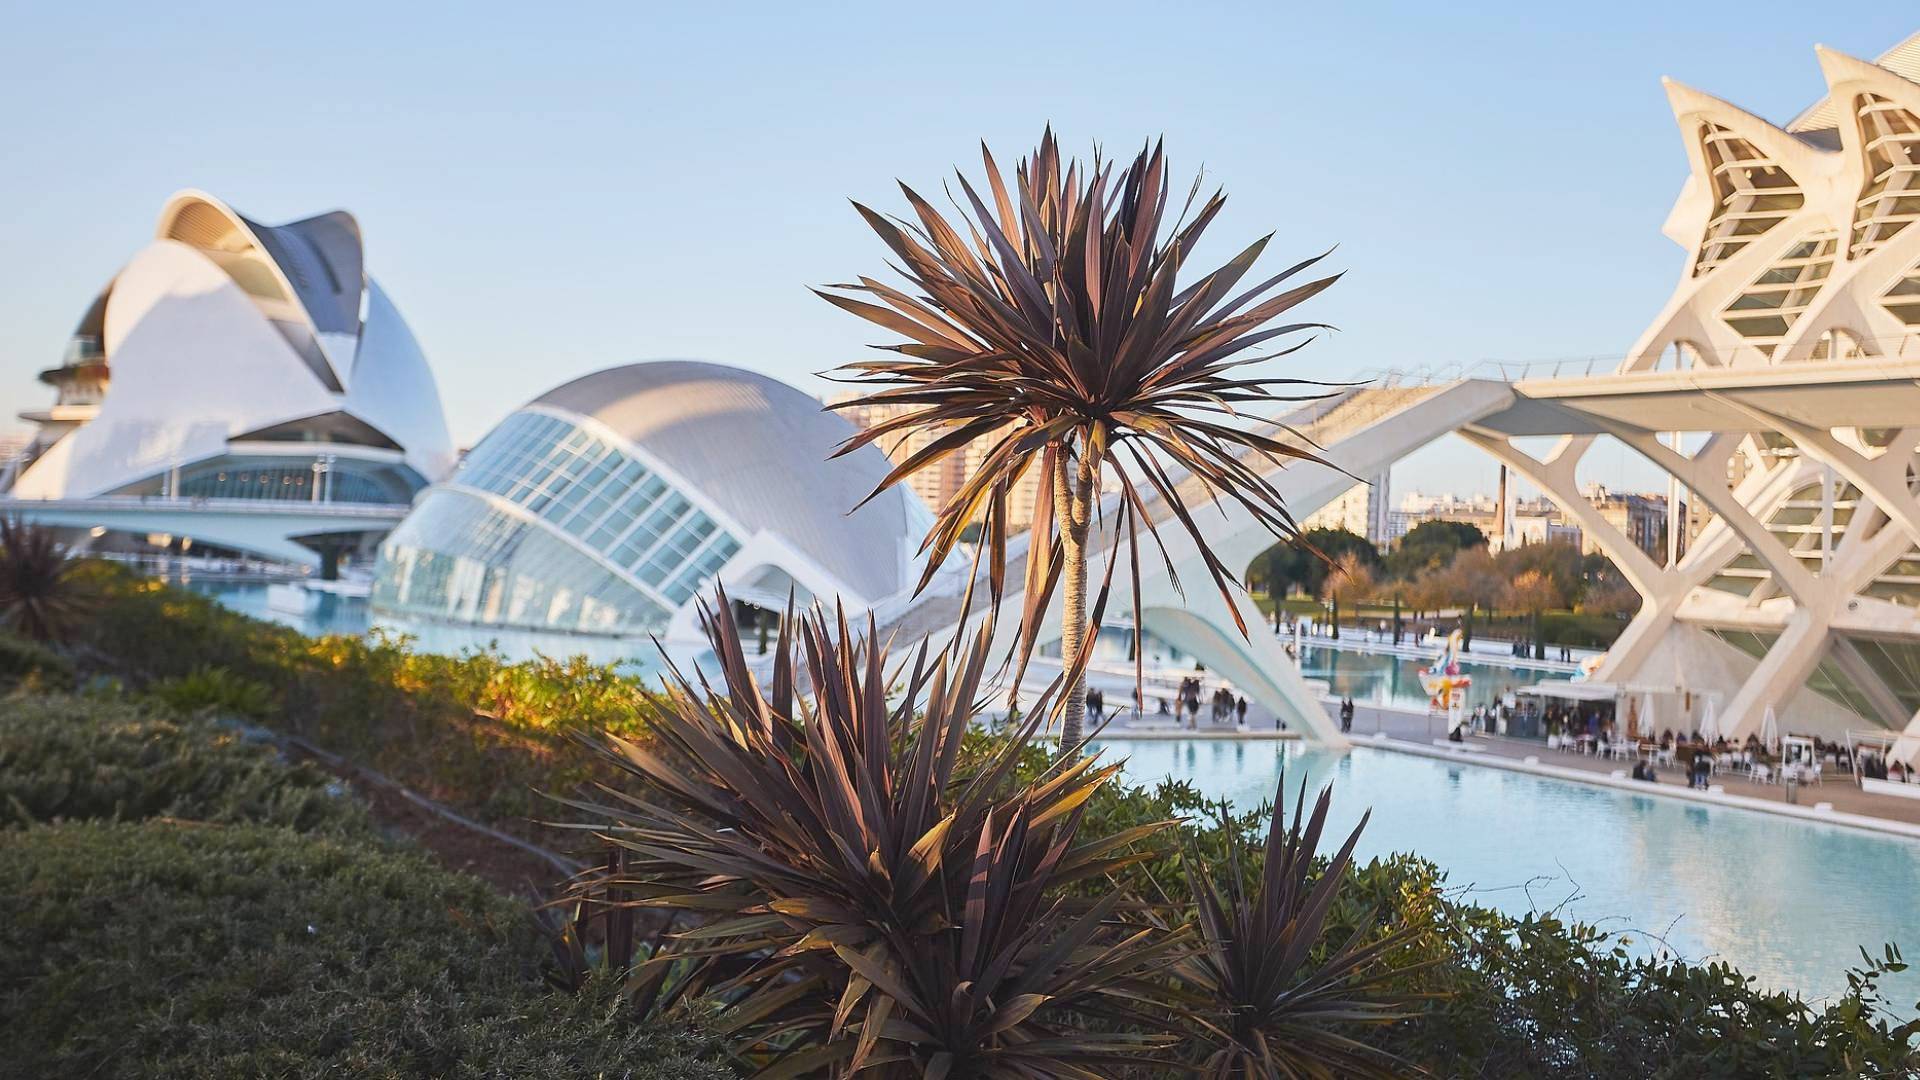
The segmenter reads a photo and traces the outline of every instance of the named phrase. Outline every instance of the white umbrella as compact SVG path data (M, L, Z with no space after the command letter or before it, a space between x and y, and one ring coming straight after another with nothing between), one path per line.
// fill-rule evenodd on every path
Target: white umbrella
M1764 709L1761 737L1762 744L1770 749L1778 742L1779 734L1776 714L1773 706L1769 705Z
M1713 698L1709 697L1706 702L1705 708L1698 729L1700 736L1703 741L1711 743L1718 737L1719 733Z
M1643 737L1650 738L1658 732L1655 722L1654 701L1653 692L1649 690L1643 696L1643 706L1639 720L1639 729Z

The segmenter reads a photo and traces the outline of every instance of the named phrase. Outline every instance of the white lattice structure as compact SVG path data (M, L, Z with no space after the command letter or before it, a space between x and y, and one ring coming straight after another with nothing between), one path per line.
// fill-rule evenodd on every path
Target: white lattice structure
M1684 728L1714 699L1722 728L1737 737L1758 730L1769 707L1791 728L1833 736L1853 727L1920 730L1920 519L1915 467L1920 417L1910 391L1920 372L1920 227L1920 106L1920 34L1871 63L1818 47L1829 95L1782 128L1670 79L1666 84L1692 170L1663 231L1687 251L1674 295L1611 378L1515 384L1521 406L1467 430L1468 437L1546 489L1607 551L1645 596L1645 607L1608 657L1599 678L1670 694L1668 724ZM1590 513L1573 484L1574 468L1598 435L1610 435L1674 477L1715 516L1690 552L1673 566L1648 558ZM1561 434L1545 457L1522 452L1514 436ZM1920 757L1918 738L1903 741L1901 756Z

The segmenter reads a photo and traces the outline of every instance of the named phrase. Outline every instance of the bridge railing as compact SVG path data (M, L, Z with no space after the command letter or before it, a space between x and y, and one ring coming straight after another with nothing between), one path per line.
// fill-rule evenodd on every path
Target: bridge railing
M1405 367L1379 367L1362 370L1354 375L1353 380L1377 387L1422 386L1450 383L1467 379L1490 379L1509 382L1530 379L1589 377L1610 374L1618 370L1622 362L1621 356L1605 354L1591 356L1525 361L1485 360Z
M108 496L72 499L32 499L0 495L0 513L12 510L127 512L132 511L187 511L273 515L296 514L303 516L364 518L370 516L399 518L406 514L411 506L403 503L371 503L163 496Z

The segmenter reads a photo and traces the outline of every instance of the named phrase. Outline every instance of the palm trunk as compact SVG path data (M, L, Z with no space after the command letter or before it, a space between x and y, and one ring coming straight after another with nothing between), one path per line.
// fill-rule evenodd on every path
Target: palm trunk
M1080 659L1089 634L1086 597L1087 579L1086 545L1091 511L1092 477L1084 459L1076 477L1061 454L1057 459L1055 482L1056 513L1063 543L1063 597L1062 656L1063 672L1072 670ZM1076 754L1083 739L1087 686L1084 670L1067 688L1062 720L1060 754Z

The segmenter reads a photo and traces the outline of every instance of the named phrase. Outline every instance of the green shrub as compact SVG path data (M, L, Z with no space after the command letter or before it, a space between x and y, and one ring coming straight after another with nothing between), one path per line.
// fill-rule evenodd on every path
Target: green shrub
M0 688L23 685L30 689L70 689L75 685L76 675L72 662L46 645L12 633L0 631Z
M210 719L175 717L132 702L91 698L18 696L0 701L0 821L16 824L57 820L112 819L127 820L163 816L206 821L272 823L308 830L361 831L368 827L365 807L325 772L308 763L288 764L271 744L254 741Z
M259 719L267 716L272 706L272 693L267 687L255 681L236 675L224 667L204 666L187 675L160 680L148 689L157 700L182 713L211 712L221 716Z
M696 1059L713 1048L700 1036L631 1024L599 988L569 997L544 990L539 973L546 948L527 909L417 855L380 850L364 843L258 826L224 826L155 821L135 824L73 824L0 833L0 1024L8 1045L0 1070L24 1077L168 1078L311 1077L603 1078L709 1080L731 1074Z
M611 731L632 737L642 734L649 691L636 679L578 657L513 663L486 651L453 657L413 652L405 638L387 635L307 637L287 627L241 615L203 597L103 562L87 562L78 571L96 602L75 622L73 633L104 671L190 710L206 705L254 717L268 727L306 737L324 748L378 769L419 792L508 830L531 835L530 819L550 815L550 805L534 793L571 791L611 775L571 745L575 733Z
M1880 973L1903 967L1893 953L1849 973L1850 992L1829 1004L1812 1005L1791 994L1765 991L1727 964L1633 956L1624 938L1544 913L1517 918L1448 898L1440 889L1444 876L1426 861L1402 855L1358 869L1351 893L1355 903L1395 905L1426 929L1413 947L1431 963L1405 989L1433 996L1425 1013L1378 1039L1383 1046L1446 1074L1538 1078L1630 1077L1681 1078L1920 1076L1920 1057L1912 1046L1920 1024L1895 1022L1876 986Z

